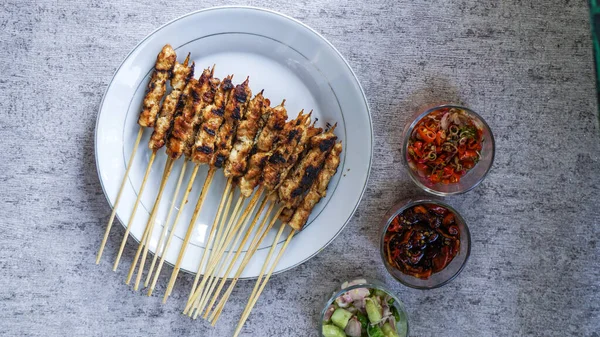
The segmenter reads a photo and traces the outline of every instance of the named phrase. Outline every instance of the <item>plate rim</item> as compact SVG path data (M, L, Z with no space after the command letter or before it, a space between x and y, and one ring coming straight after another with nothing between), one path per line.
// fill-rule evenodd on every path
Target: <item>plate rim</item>
M352 75L359 89L367 111L369 126L369 136L371 143L368 165L365 182L363 186L357 202L352 211L344 223L331 239L324 244L321 248L306 258L288 267L272 272L273 276L290 270L303 264L317 255L333 242L341 233L346 227L356 212L362 201L370 178L373 160L374 146L374 134L372 116L370 106L363 88L356 74L346 59L341 53L333 44L317 31L301 21L283 13L268 9L254 6L230 5L223 6L215 6L190 12L173 19L161 25L149 33L134 46L124 58L114 72L104 91L103 95L98 108L94 132L94 153L96 168L96 172L105 198L112 209L114 209L114 205L111 201L102 180L98 160L98 126L102 110L108 91L113 83L115 78L125 63L129 58L143 43L165 27L182 19L199 13L217 10L230 9L255 10L255 11L264 12L285 18L315 34L318 38L324 42L338 55ZM116 211L116 217L123 228L126 227ZM197 273L182 268L180 271L193 275ZM241 277L238 279L247 280L256 279L258 276L252 277ZM133 235L128 235L138 243L141 242ZM172 267L172 263L165 259L165 263ZM152 254L156 253L149 250Z

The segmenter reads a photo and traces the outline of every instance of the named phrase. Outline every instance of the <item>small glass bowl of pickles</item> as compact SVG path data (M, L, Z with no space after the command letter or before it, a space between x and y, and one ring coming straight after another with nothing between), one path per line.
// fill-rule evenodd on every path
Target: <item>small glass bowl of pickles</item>
M407 337L409 329L407 315L403 303L378 281L363 279L355 279L355 280L343 283L340 290L335 292L328 301L321 314L321 337Z

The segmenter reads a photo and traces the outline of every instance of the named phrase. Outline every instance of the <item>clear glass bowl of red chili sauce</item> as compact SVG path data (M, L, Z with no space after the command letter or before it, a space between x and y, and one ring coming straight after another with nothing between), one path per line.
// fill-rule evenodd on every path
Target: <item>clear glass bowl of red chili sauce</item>
M389 210L384 219L380 240L380 252L386 268L391 275L404 285L419 289L430 289L442 286L454 279L463 269L470 255L470 234L465 221L456 210L444 202L433 199L422 198L402 200Z
M410 177L416 184L427 192L440 196L447 196L466 192L472 189L482 182L492 166L494 158L494 140L492 132L483 118L473 111L465 107L456 105L439 105L419 113L415 120L406 126L403 135L403 159L408 169Z

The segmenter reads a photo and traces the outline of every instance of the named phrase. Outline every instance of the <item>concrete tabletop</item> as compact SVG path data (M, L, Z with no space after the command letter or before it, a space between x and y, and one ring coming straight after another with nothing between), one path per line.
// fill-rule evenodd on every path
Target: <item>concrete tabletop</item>
M272 277L243 331L243 336L318 336L319 313L327 297L345 280L360 275L382 280L406 303L412 336L600 336L600 142L588 7L586 0L508 1L324 1L283 1L257 0L244 3L279 11L299 19L321 33L341 51L357 74L369 100L375 133L374 162L368 187L360 207L343 233L316 257L291 271ZM216 328L201 320L193 321L180 314L193 277L182 274L168 304L160 304L164 283L151 299L124 284L127 268L110 271L124 228L114 225L101 265L93 263L110 211L100 186L95 167L93 135L96 116L103 93L118 65L139 41L160 25L188 12L217 5L235 4L228 1L92 1L88 2L8 0L0 3L0 229L0 336L230 336L255 282L241 281ZM388 276L381 262L377 245L380 218L396 200L423 194L410 180L400 161L400 132L419 105L443 101L462 102L484 116L496 135L496 161L485 182L467 194L446 199L469 221L472 238L472 254L464 271L452 283L435 290L424 291L405 288ZM121 266L130 264L136 246L130 238Z

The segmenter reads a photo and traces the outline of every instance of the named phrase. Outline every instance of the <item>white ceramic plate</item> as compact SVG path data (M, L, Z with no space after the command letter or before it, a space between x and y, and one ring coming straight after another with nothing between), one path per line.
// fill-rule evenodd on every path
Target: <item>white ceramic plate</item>
M222 78L228 74L235 74L234 83L239 83L249 75L253 94L265 89L264 93L275 106L285 98L288 115L292 118L302 109L314 111L313 116L319 119L319 125L338 123L336 133L344 146L340 167L329 185L328 194L315 208L307 225L291 242L286 253L276 268L276 272L284 271L300 264L314 256L336 237L348 222L358 205L366 186L372 159L372 127L366 98L354 73L339 52L326 40L312 29L294 19L272 11L248 7L218 7L191 13L175 20L156 30L141 42L127 57L115 74L104 96L97 120L95 151L98 172L106 198L113 205L138 131L137 118L157 53L166 42L173 46L181 63L189 51L196 64L196 77L206 68L216 64L216 76ZM182 270L196 272L225 184L222 171L217 171L182 264ZM127 225L151 152L147 146L151 130L146 129L117 212L120 222ZM161 148L158 154L131 229L132 234L138 241L143 232L156 196L167 156ZM207 166L202 166L187 205L177 227L166 261L174 264L182 244L198 195L207 172ZM175 166L162 199L150 246L151 252L155 251L182 164L180 159ZM241 277L257 277L275 236L276 225L246 268ZM178 206L190 173L190 167L177 202ZM287 232L277 244L282 245Z

